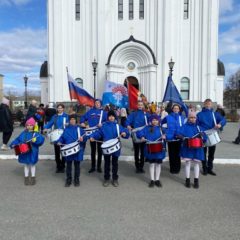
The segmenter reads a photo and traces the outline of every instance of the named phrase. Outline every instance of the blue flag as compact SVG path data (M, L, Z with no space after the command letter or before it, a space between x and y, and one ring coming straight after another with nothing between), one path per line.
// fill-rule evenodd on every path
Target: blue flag
M183 101L181 96L172 79L172 78L171 74L168 78L168 80L164 96L162 102L171 101L180 105L184 112L185 112L186 116L188 116L188 108L184 102Z
M123 85L119 84L106 80L105 87L105 91L103 94L102 99L103 105L109 104L113 104L114 105L121 108L128 108L128 93L127 88Z

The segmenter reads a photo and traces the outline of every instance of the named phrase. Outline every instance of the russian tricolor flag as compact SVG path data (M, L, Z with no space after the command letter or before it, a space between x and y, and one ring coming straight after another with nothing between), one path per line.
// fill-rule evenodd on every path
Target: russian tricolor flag
M71 75L67 72L68 81L70 96L71 100L74 99L75 99L81 104L87 106L93 107L94 105L94 98L86 91L80 87L79 86L77 82L73 79Z

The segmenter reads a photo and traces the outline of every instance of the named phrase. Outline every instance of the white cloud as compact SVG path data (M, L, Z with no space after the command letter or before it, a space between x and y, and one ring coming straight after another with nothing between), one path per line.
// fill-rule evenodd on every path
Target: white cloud
M239 23L240 21L240 13L238 12L236 13L227 15L221 16L219 20L220 20L220 24L226 24Z
M234 8L234 1L232 0L220 0L219 4L220 3L219 7L220 13L221 15L227 13L225 12L229 12L233 10Z
M235 63L229 62L231 63L227 63L225 66L226 72L226 76L230 75L236 72L240 69L240 65L239 63Z
M6 72L11 73L17 72L26 73L33 70L33 68L38 68L40 71L40 67L44 60L45 60L47 51L46 46L47 45L46 34L47 34L45 29L36 30L30 29L15 29L8 32L0 32L0 72L2 73Z
M232 27L219 35L219 56L221 56L229 54L238 54L240 57L240 24L239 24Z
M27 4L33 0L0 0L0 6L10 6L15 5L20 6L18 5L23 5Z

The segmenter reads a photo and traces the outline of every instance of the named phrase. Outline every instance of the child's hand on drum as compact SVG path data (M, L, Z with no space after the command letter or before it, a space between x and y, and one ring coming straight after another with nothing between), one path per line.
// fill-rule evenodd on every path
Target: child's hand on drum
M90 140L92 143L94 140L94 138L91 137Z
M81 143L83 141L83 137L80 137L79 140Z
M36 137L32 138L32 141L33 143L36 142Z
M141 141L145 141L146 140L144 136L143 138L142 136Z
M56 144L59 146L61 146L61 143L59 142Z
M164 140L166 140L166 135L164 133L161 138Z
M122 132L121 135L122 137L126 137L126 133L124 132Z
M216 128L218 129L221 128L221 124L216 124L215 127Z

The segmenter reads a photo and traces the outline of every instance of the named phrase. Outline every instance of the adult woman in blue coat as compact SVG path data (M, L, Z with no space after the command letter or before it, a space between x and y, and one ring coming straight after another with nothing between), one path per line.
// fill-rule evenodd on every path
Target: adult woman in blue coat
M149 187L154 187L155 184L158 187L162 187L162 185L160 181L161 165L162 162L165 157L165 144L166 143L162 142L162 151L157 152L155 153L151 153L148 151L147 144L145 146L144 153L145 157L145 161L149 162L150 163L149 167L150 175L151 180L149 184ZM155 114L154 114L150 116L150 119L151 125L146 126L145 128L140 131L137 132L137 136L144 142L147 141L151 142L158 141L165 139L165 135L162 135L161 129L159 125L159 120L160 122L159 116Z
M199 168L200 162L204 160L204 153L203 146L198 148L192 148L188 146L187 141L188 138L192 138L196 137L201 138L204 143L206 140L206 135L202 132L203 128L197 125L196 122L196 113L192 111L188 113L188 121L179 129L178 130L176 134L180 137L185 139L186 140L182 142L180 154L181 158L185 161L185 170L186 180L185 185L188 189L189 188L191 187L190 180L190 176L191 162L193 162L194 166L194 188L199 188Z
M68 187L72 184L72 164L74 161L74 169L75 167L74 174L74 186L78 187L80 184L80 179L79 181L80 175L80 162L83 161L83 157L87 138L84 134L84 130L78 126L76 125L77 121L77 115L73 114L74 115L70 115L69 120L70 118L70 124L65 128L63 133L59 140L57 140L57 144L60 145L64 145L73 143L77 141L79 141L80 147L80 151L75 154L68 156L65 157L66 165L67 165L66 172L66 181L65 186Z
M16 145L22 144L23 143L30 142L31 144L31 149L29 152L22 154L19 155L18 159L19 163L24 164L24 171L25 177L24 184L27 185L35 185L36 183L36 179L35 175L36 171L36 165L38 161L39 146L41 146L44 142L44 138L39 132L35 132L33 131L36 121L32 118L31 118L27 120L25 124L26 128L15 140L14 139L10 145L11 149L12 148Z
M181 141L177 137L176 133L179 128L184 125L185 118L181 115L180 110L180 106L177 104L173 104L172 109L172 113L165 117L161 122L162 125L167 123L167 128L165 131L166 135L166 139L168 143L169 162L170 168L170 173L174 174L178 174L180 172L181 166L181 161L179 153L180 153Z
M97 131L90 135L90 140L91 142L96 140L103 139L104 142L113 139L119 138L120 136L124 138L128 138L129 136L129 131L116 123L116 116L114 112L115 111L110 110L108 113L108 121L104 123L102 127ZM114 187L118 187L119 183L118 182L118 159L120 155L121 151L121 149L119 149L119 150L110 154L104 154L104 179L103 186L106 187L110 184L110 162L112 156L112 183Z

